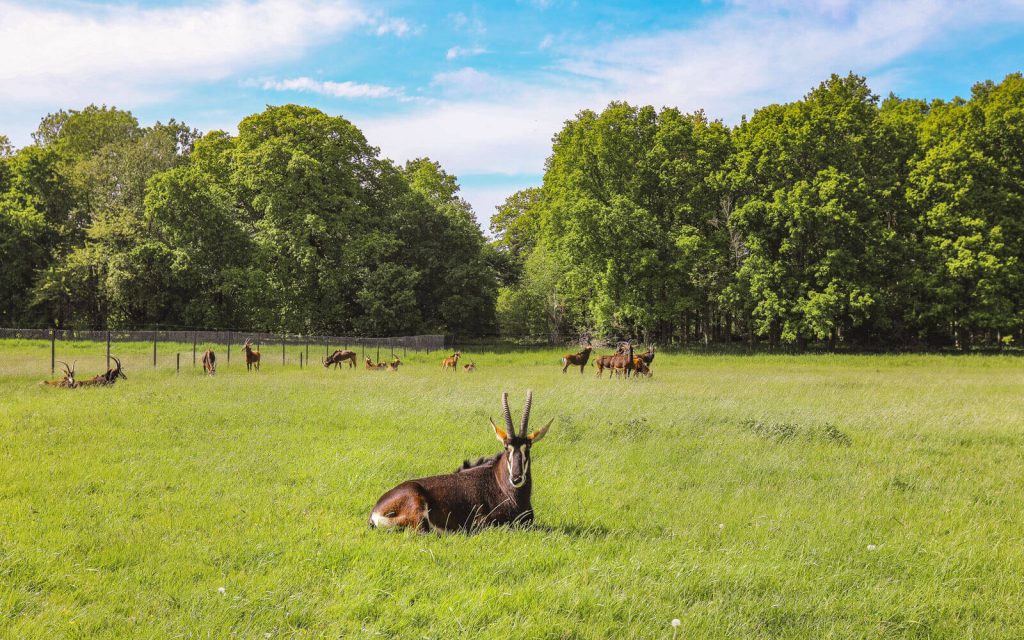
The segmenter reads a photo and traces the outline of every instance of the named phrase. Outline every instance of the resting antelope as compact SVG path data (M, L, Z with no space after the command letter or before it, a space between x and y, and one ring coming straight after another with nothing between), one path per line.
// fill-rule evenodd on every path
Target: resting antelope
M64 374L62 378L55 380L50 380L42 381L40 384L62 388L74 388L78 385L75 379L75 366L74 364L69 367L67 363L62 361L56 361L64 367Z
M202 362L204 371L207 375L211 376L215 375L216 369L216 358L215 354L212 350L208 350L203 353Z
M475 371L476 367L475 362L471 362L463 366L464 371L468 373L471 373Z
M456 352L451 356L447 357L443 359L442 364L442 370L446 370L450 367L453 371L456 369L458 361L461 356L461 352Z
M329 368L333 365L337 368L344 362L348 362L349 368L354 368L356 365L356 360L357 356L356 352L348 350L341 350L339 349L329 356L322 359L322 363L325 368Z
M127 379L127 376L123 373L120 361L115 357L111 356L111 360L115 361L116 367L108 369L105 373L97 375L92 378L78 382L78 386L89 386L112 385L116 382L118 378Z
M398 356L395 356L393 361L387 365L387 371L397 371L399 366L402 364Z
M261 355L259 351L253 351L251 345L251 340L246 340L243 346L246 360L247 370L251 371L254 368L258 372L260 368L260 359Z
M378 371L383 370L387 367L387 363L379 362L374 364L370 357L365 357L365 368L368 370Z
M436 529L444 531L471 530L486 526L515 524L530 525L534 518L531 502L530 448L545 436L552 423L553 418L542 428L527 435L533 393L528 390L519 433L515 432L508 404L508 393L502 393L504 426L500 427L491 419L490 423L496 437L503 445L502 452L490 458L482 458L475 463L465 462L455 473L406 481L385 493L374 506L369 521L371 527L390 528L414 528L422 532Z
M566 354L562 356L561 361L563 365L562 373L566 373L569 366L580 366L580 373L583 374L586 365L589 359L592 350L592 346L588 346L584 349L576 354Z

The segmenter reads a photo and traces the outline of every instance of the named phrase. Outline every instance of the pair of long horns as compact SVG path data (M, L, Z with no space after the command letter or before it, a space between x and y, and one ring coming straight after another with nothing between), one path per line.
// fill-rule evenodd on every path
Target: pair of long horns
M526 437L532 403L532 390L528 390L520 427L520 437ZM508 402L508 396L507 392L503 392L502 397L502 406L504 419L507 431L511 436L515 436L515 431Z
M65 372L66 377L70 377L73 376L75 367L73 364L70 368L66 362L62 361L58 361L56 362L64 366ZM75 360L75 365L77 362Z

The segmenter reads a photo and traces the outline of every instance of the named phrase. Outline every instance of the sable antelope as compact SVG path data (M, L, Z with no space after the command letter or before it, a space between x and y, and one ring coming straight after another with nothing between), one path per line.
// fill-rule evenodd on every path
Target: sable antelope
M446 370L450 367L454 371L456 368L458 361L461 356L461 352L456 352L451 356L447 357L443 359L442 364L442 370Z
M97 375L92 378L78 382L78 386L101 386L112 385L116 382L118 378L127 379L127 376L123 373L120 361L115 357L111 355L111 360L115 361L116 367L108 369L105 373Z
M545 436L552 423L553 418L541 429L527 435L533 393L528 390L519 435L515 432L510 413L507 393L501 394L505 427L500 427L491 419L490 423L496 437L503 444L503 450L493 457L480 459L475 463L465 462L454 473L406 481L387 492L378 500L371 513L369 523L371 527L390 528L414 528L424 533L434 528L442 531L471 530L486 526L516 524L531 525L534 518L531 502L530 448Z
M655 356L655 350L652 344L645 353L638 355L648 366L652 363Z
M399 366L402 364L398 356L395 356L393 361L387 365L387 371L397 371Z
M365 360L365 368L368 370L378 371L383 370L387 367L387 363L379 362L375 365L371 359L372 358L366 357Z
M463 366L464 371L468 373L470 373L475 372L476 368L475 362L471 362Z
M344 362L348 362L350 368L354 368L356 365L356 360L357 356L356 352L348 350L336 350L334 353L327 357L322 359L322 363L326 369L333 365L337 368Z
M625 372L627 379L634 367L633 362L634 357L631 342L620 346L614 355L610 355L602 356L596 359L595 364L598 367L597 376L602 377L603 370L607 368L616 373Z
M580 366L580 373L583 374L585 366L589 359L592 350L592 346L588 346L584 349L576 354L566 354L562 356L561 361L563 365L562 373L566 373L569 366Z
M216 357L213 350L208 350L203 353L202 362L204 371L207 375L211 376L215 375L216 369Z
M258 372L260 368L260 359L261 355L259 351L253 351L251 345L251 340L246 340L243 346L246 360L247 370L251 371L254 368Z
M75 380L75 365L73 364L69 367L67 363L62 361L56 361L64 367L64 374L62 378L55 380L50 380L42 381L40 384L62 388L76 388L78 384Z
M634 377L638 377L642 375L646 377L650 377L653 375L648 365L644 360L642 356L638 355L633 358Z

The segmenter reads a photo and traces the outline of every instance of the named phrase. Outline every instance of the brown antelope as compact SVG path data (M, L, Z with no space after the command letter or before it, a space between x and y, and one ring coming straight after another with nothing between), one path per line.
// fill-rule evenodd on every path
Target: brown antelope
M207 375L211 376L215 375L216 369L216 357L213 350L208 350L203 353L202 362L204 371Z
M371 358L367 357L365 359L365 367L367 370L378 371L384 370L387 366L387 363L379 362L374 364Z
M338 349L326 358L322 358L322 363L325 368L329 368L333 365L337 369L342 363L347 361L350 369L356 367L356 360L357 356L356 352L348 350L342 350Z
M638 357L642 359L645 363L649 367L653 360L655 356L655 349L652 344L645 353L639 355Z
M470 373L475 372L476 368L475 362L471 362L463 366L464 371L468 373Z
M634 367L633 366L633 351L631 343L624 345L620 345L615 354L611 355L602 356L596 359L595 364L598 367L597 376L602 377L603 370L606 368L616 373L625 373L627 378Z
M44 385L62 388L76 388L78 384L75 379L75 365L73 364L69 367L67 363L62 361L56 361L64 367L64 374L62 378L55 380L45 380L40 383Z
M592 350L592 346L588 346L584 349L576 354L566 354L562 356L561 361L563 365L562 373L566 373L569 366L580 366L580 373L583 374Z
M644 360L643 356L634 356L633 362L634 374L634 378L641 376L650 377L653 375L648 365Z
M371 512L369 523L372 528L413 528L425 533L432 529L444 531L471 530L494 525L531 525L534 518L531 502L530 448L545 436L552 423L553 418L541 429L527 435L533 393L528 390L519 433L515 432L508 404L507 392L502 394L504 426L500 427L491 419L490 423L496 437L503 445L502 451L493 457L480 459L475 464L467 461L454 473L406 481L387 492L379 499Z
M252 371L254 368L258 372L260 368L260 359L261 355L259 351L253 351L251 344L251 340L246 340L243 346L246 360L247 370Z
M461 356L461 352L456 352L451 356L447 357L443 359L442 364L442 371L450 368L454 371L456 369L458 361Z
M402 364L398 356L396 355L391 363L387 363L387 371L397 371L399 366Z
M113 385L119 378L127 380L127 376L123 373L120 361L115 357L111 355L111 360L115 361L116 367L108 369L105 373L97 375L92 378L78 382L79 386L100 386Z

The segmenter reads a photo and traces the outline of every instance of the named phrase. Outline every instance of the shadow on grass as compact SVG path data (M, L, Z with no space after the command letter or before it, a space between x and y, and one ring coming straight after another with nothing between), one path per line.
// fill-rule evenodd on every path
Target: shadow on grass
M577 538L608 538L613 532L602 525L596 524L589 524L563 523L553 524L535 523L529 528L543 533L556 534L568 537Z

